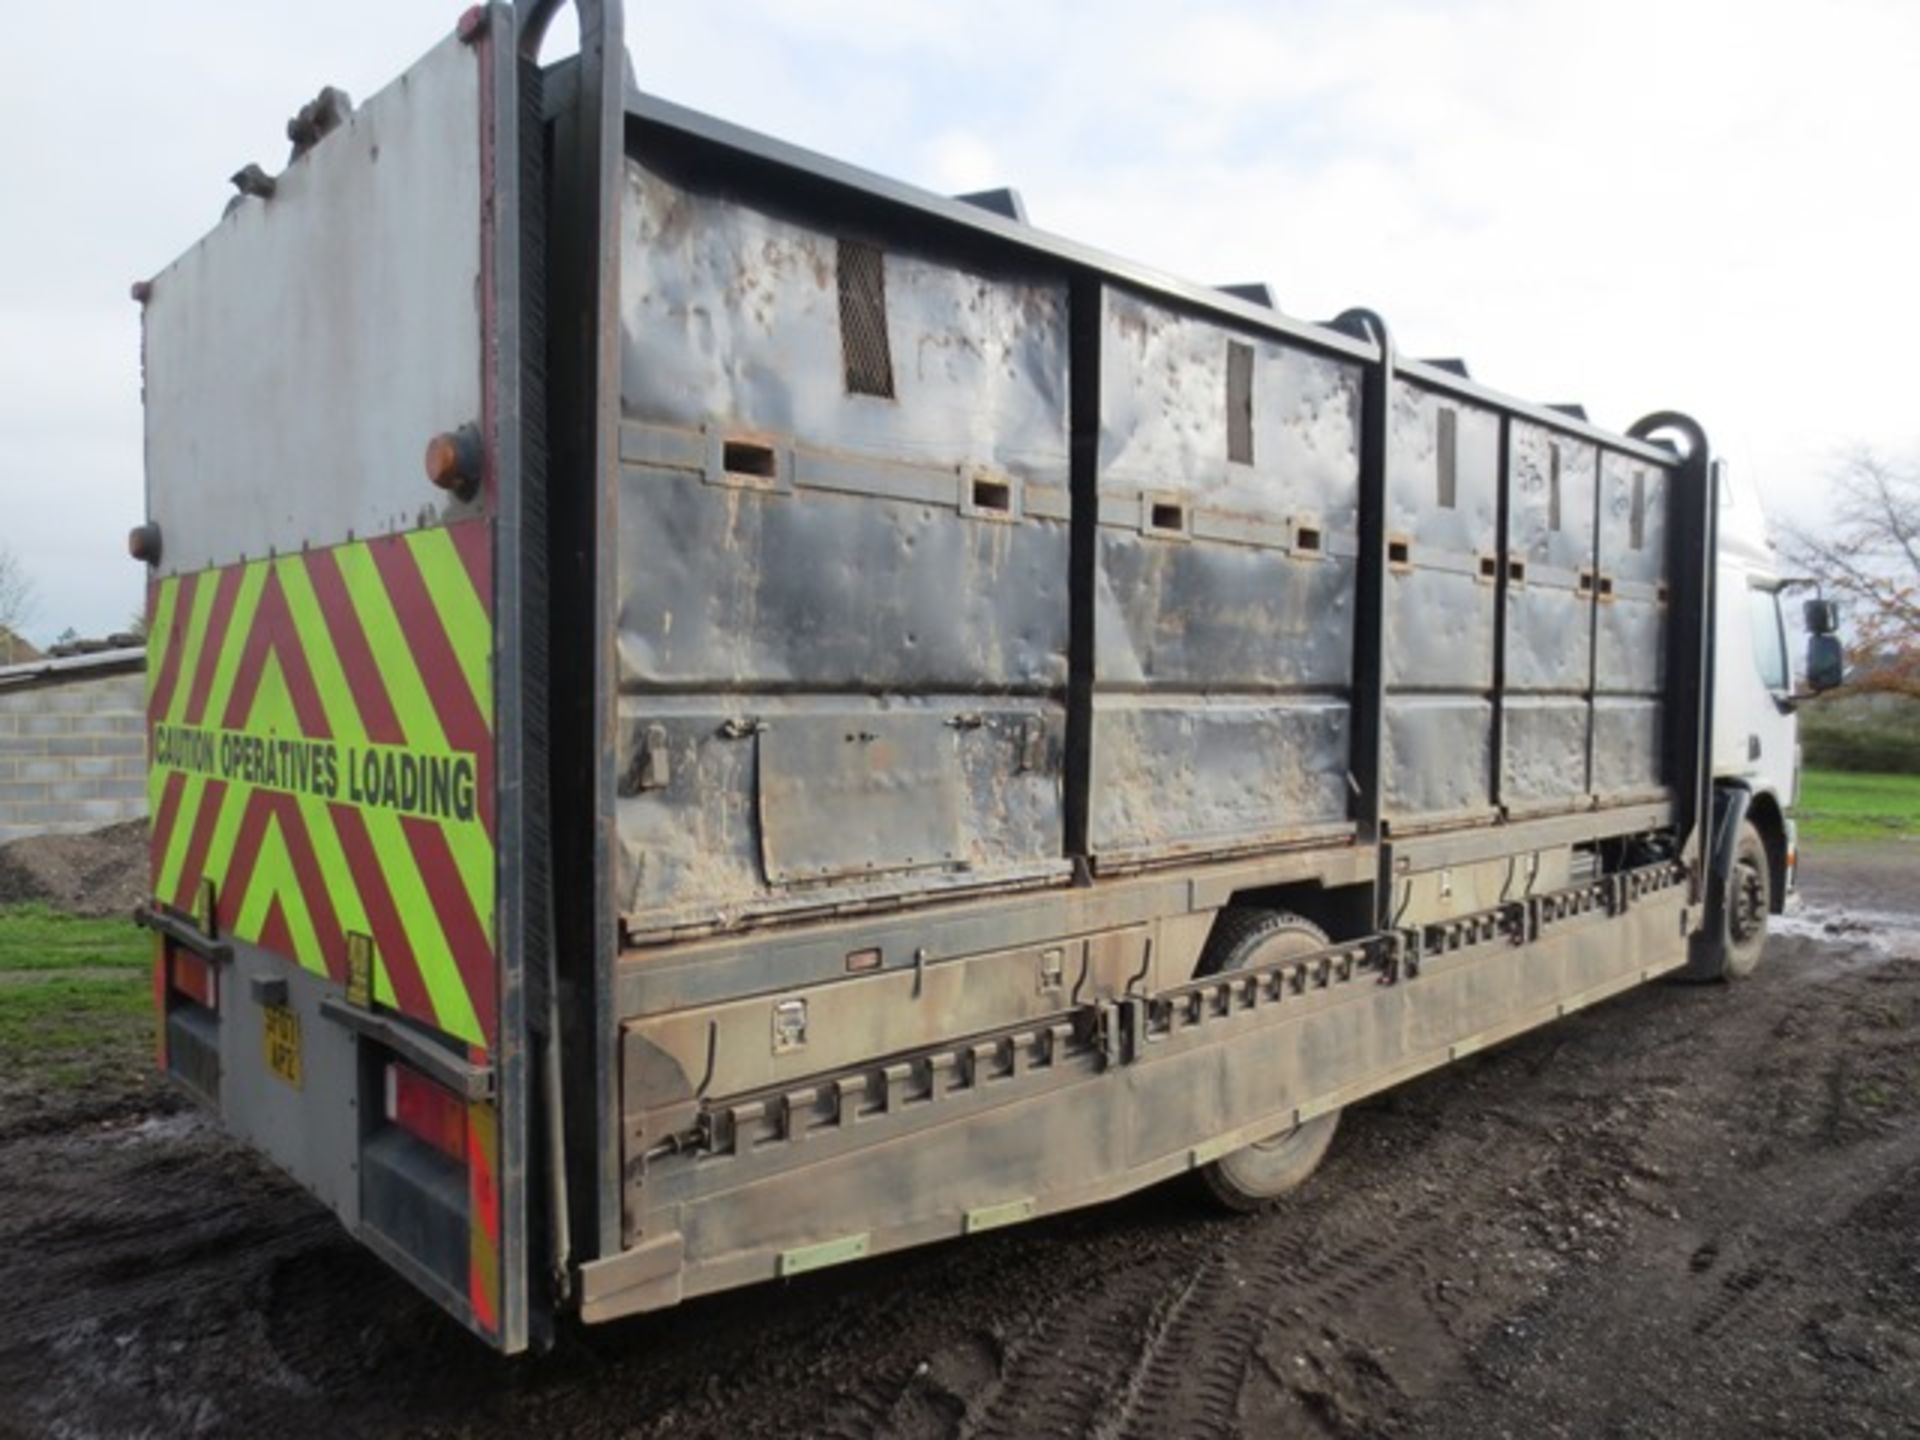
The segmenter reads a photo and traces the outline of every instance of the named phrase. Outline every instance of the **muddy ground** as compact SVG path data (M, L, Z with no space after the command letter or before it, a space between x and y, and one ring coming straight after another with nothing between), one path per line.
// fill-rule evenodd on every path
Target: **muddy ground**
M1072 1435L1689 1436L1920 1435L1920 850L1910 845L1821 852L1809 858L1808 903L1754 980L1731 988L1651 986L1402 1088L1349 1113L1325 1169L1293 1205L1251 1221L1213 1218L1172 1185L1102 1209L703 1302L576 1336L550 1356L499 1363L391 1276L314 1206L152 1083L109 1086L57 1109L0 1102L0 1435L272 1434L981 1436Z

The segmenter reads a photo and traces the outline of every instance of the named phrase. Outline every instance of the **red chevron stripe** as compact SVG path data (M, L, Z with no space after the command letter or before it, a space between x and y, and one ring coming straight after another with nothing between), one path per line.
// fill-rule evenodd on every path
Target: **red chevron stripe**
M245 902L258 861L271 811L266 801L267 791L253 790L246 798L236 835L231 864L224 883L216 892L216 904L221 924L230 929L236 924Z
M269 653L276 655L303 735L309 738L331 738L331 729L307 659L299 641L278 575L269 571L249 632L222 724L228 729L243 729L254 705Z
M449 526L447 532L455 547L484 609L491 616L493 610L491 574L491 524L485 520L472 520Z
M269 822L277 824L293 870L293 877L306 904L327 973L336 981L343 981L346 973L345 936L330 892L325 885L306 820L293 795L257 789L249 794L236 839L234 866L218 899L224 926L236 930L256 873ZM264 928L255 943L272 948ZM290 957L296 955L290 940L279 952Z
M277 894L269 903L269 908L256 939L258 945L274 953L287 957L295 957L296 946L279 897Z
M493 751L491 729L466 681L408 544L400 536L371 541L369 548L386 585L408 645L450 746L475 755L480 814L490 838L494 834Z
M199 725L202 721L218 661L223 649L243 576L243 567L236 565L221 571L210 613L205 637L201 647L184 717L186 724Z
M309 552L305 562L326 624L368 738L376 743L400 745L406 740L333 552L323 550Z
M200 803L181 870L173 904L186 913L195 913L195 901L213 831L225 798L227 783L221 780L208 779L202 790Z
M150 884L156 884L165 854L171 839L186 781L185 773L176 770L169 773L164 783L160 802L154 813L149 836L149 868Z
M198 575L187 575L179 584L173 616L168 628L166 655L149 696L148 711L149 724L156 723L167 714L178 679L185 629L190 616L198 580Z
M493 1044L496 1028L497 1003L493 947L472 903L440 825L410 815L401 821L414 857L488 1046Z
M360 811L339 803L328 806L377 948L394 990L396 1007L406 1014L430 1024L439 1024L437 1014L422 979L419 964L390 892L380 862Z
M271 793L270 800L285 842L297 882L308 907L309 917L321 947L323 963L330 977L337 982L344 982L347 971L345 936L331 894L326 885L304 816L294 796Z

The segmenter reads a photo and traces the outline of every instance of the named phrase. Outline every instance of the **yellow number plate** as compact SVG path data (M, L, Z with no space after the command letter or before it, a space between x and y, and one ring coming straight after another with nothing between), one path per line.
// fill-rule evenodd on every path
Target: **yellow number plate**
M264 1050L266 1062L271 1072L296 1089L302 1087L302 1060L300 1023L297 1014L287 1007L268 1006L264 1008Z

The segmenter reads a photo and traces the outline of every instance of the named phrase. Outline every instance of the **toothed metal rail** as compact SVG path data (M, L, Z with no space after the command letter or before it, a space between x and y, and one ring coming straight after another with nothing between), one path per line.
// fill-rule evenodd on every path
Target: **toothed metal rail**
M709 1105L691 1127L648 1151L650 1162L676 1155L717 1157L750 1153L954 1099L983 1099L1004 1085L1136 1062L1150 1046L1179 1041L1217 1023L1289 1008L1289 1003L1362 981L1387 985L1416 982L1425 966L1492 943L1525 946L1560 925L1598 912L1617 918L1641 899L1688 883L1688 868L1676 861L1662 861L1505 904L1468 916L1369 936L1265 965L1190 981L1152 994L1130 994L1065 1011L1054 1020L988 1032L822 1075L806 1084L759 1091Z

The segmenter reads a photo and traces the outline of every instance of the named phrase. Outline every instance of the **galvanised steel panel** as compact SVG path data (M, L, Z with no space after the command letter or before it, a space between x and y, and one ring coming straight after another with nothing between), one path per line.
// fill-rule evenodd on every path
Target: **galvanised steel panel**
M1664 777L1660 755L1660 713L1666 684L1669 540L1667 522L1669 474L1662 467L1632 456L1604 450L1601 462L1597 551L1598 591L1594 662L1596 700L1593 789L1603 800L1660 789Z
M1184 694L1107 696L1097 712L1091 791L1091 831L1098 839L1096 853L1111 862L1127 862L1293 839L1346 822L1347 810L1346 766L1349 747L1349 708L1342 698L1211 697Z
M622 696L616 744L628 762L617 785L617 910L635 932L728 922L911 890L930 891L1059 876L1065 872L1059 781L1065 721L1060 707L1041 699L932 697L779 696ZM903 729L920 737L920 756L942 752L951 758L943 779L930 774L925 763L872 767L867 786L840 784L793 764L792 730L821 743L869 744L856 737ZM769 802L792 812L764 827ZM780 767L774 784L763 783L763 767ZM937 823L939 855L926 854Z
M1389 697L1384 714L1382 753L1384 811L1389 817L1437 822L1483 816L1488 808L1492 782L1491 726L1493 706L1486 697L1414 694Z
M1118 290L1106 289L1101 318L1099 504L1094 582L1091 850L1108 861L1188 854L1343 824L1357 532L1359 367L1180 313Z
M618 908L632 930L649 931L859 899L1065 874L1062 781L1069 612L1066 284L991 272L839 230L654 171L628 158L622 217L622 468L617 492Z
M1492 702L1499 494L1500 420L1495 413L1402 380L1392 386L1385 519L1387 566L1384 630L1383 814L1398 828L1486 813L1492 806Z
M1503 761L1501 801L1510 810L1562 808L1582 802L1589 791L1588 738L1590 716L1598 450L1594 446L1518 418L1510 423L1508 446Z
M1601 697L1594 704L1593 788L1602 803L1617 803L1624 798L1664 793L1662 755L1663 702L1660 698Z
M628 416L672 425L735 427L854 452L944 466L980 466L1063 487L1067 479L1065 283L987 274L889 246L884 253L884 306L892 362L893 398L851 392L846 384L838 264L842 239L849 237L669 179L628 158L621 223L623 409Z
M429 485L420 458L431 436L481 419L481 122L475 51L451 36L279 176L272 197L240 199L212 232L154 279L144 314L147 510L163 536L160 576L422 527L482 512Z

